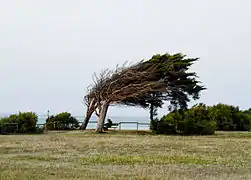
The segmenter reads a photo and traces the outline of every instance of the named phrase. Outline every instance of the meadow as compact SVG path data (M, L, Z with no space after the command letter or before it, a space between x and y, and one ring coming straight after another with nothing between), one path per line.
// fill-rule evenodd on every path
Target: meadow
M0 135L0 180L34 180L38 179L51 180L63 179L67 180L88 179L180 179L182 180L191 179L251 179L251 133L247 132L217 132L216 135L208 136L174 136L152 135L148 132L113 132L102 134L97 134L90 132L80 132L74 131L58 133L52 132L40 135Z

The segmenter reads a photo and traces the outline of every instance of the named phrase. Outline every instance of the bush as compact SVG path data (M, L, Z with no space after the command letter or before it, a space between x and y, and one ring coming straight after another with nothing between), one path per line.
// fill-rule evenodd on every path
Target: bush
M235 130L235 126L233 122L233 115L232 111L235 109L233 107L223 104L217 104L217 105L210 107L209 108L209 114L210 118L217 122L217 130L226 131L230 131Z
M207 108L205 105L201 104L185 111L178 111L172 112L167 115L162 117L159 121L155 121L151 123L152 130L157 133L160 134L172 134L193 135L211 135L215 133L216 127L216 122L209 118Z
M74 117L72 117L70 113L64 112L54 116L50 116L46 121L46 128L49 130L70 130L77 129L79 127L79 123L77 119Z
M177 126L178 131L182 134L190 135L191 134L210 135L215 133L216 127L216 122L209 118L208 113L207 107L203 104L201 104L185 111L183 114L183 120L178 122L178 128Z
M7 117L3 117L5 118L1 118L0 121L0 133L4 133L4 125L9 122L9 118Z
M240 112L236 114L236 117L238 117L238 121L236 123L236 130L239 131L250 131L251 127L251 114L249 114L242 112Z
M177 134L176 128L175 128L174 124L170 124L170 123L162 119L157 121L157 119L155 119L155 120L151 122L152 126L151 130L156 133L159 134L167 134L165 135Z
M240 111L238 107L236 107L229 105L222 104L218 104L214 106L208 108L210 118L216 122L217 122L217 130L224 131L246 131L250 130L251 120L248 109L247 111Z
M32 112L28 112L22 113L21 112L18 114L11 115L8 117L2 118L0 121L1 133L14 133L12 132L21 133L32 133L36 132L36 126L38 118L36 114Z
M167 115L162 117L160 120L156 119L155 120L151 122L151 130L158 134L177 134L177 122L181 120L181 115L177 112L172 112L174 113L170 113Z
M214 106L208 107L203 104L198 105L193 107L185 111L180 111L172 112L165 116L164 116L159 120L155 120L151 122L151 130L157 133L162 134L177 134L175 133L182 134L213 134L215 130L228 131L250 131L251 127L251 109L244 111L238 110L240 108L229 105L222 104L218 104Z

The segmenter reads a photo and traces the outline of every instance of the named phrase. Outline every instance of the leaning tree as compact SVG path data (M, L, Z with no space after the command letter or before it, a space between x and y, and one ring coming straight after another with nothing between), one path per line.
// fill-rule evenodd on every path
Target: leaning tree
M169 101L170 103L169 109L187 109L187 104L191 98L198 99L200 91L206 88L200 85L195 72L188 72L189 68L199 58L186 58L186 56L181 54L175 54L173 55L167 54L162 55L155 55L149 60L140 62L134 65L127 67L126 66L118 67L113 71L104 71L98 76L94 74L94 85L89 90L87 96L85 96L85 100L87 107L86 117L81 127L83 129L85 129L92 114L95 112L98 118L97 132L101 132L103 128L106 115L109 105L114 104L122 104L132 106L139 106L150 109L150 119L152 120L157 107L161 107L164 101Z
M82 126L82 129L85 129L92 113L95 112L98 117L97 133L103 130L104 123L108 108L112 104L120 104L127 101L127 99L131 99L132 101L137 102L137 98L141 96L150 92L154 92L165 91L164 81L162 79L156 80L155 74L157 66L155 65L146 65L143 61L138 64L127 67L124 66L120 68L118 67L113 71L104 71L98 76L94 74L94 84L85 98L88 108L85 121Z

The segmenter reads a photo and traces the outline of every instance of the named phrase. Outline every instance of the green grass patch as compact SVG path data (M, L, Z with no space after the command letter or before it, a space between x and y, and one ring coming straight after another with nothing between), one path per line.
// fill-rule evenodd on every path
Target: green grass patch
M153 135L140 135L134 132L111 132L99 134L87 131L72 131L70 132L60 133L50 132L43 135L28 135L22 136L18 135L0 136L0 179L6 180L17 179L15 180L32 179L51 179L55 180L62 179L68 180L95 179L192 179L198 180L203 179L251 179L251 132L217 132L216 135L208 136L175 136Z
M18 156L14 156L9 159L16 160L24 160L28 161L28 160L43 161L54 161L58 160L58 158L47 156L42 156L26 155L16 155Z
M84 131L63 131L65 132L59 131L55 131L51 132L51 131L48 133L55 133L59 135L68 136L97 136L104 135L102 136L111 135L156 135L149 130L138 130L140 131L134 130L113 130L105 131L105 132L100 134L95 132L95 130L86 130Z
M99 155L101 156L83 157L81 159L84 165L85 164L99 164L128 165L145 164L149 165L164 164L198 164L202 165L217 164L227 164L230 162L222 159L207 159L203 157L182 156L162 156L158 155L146 156L127 156L121 155L111 156Z
M218 131L220 132L217 132L215 136L222 138L245 138L249 139L250 138L251 140L251 132L243 131L245 132L232 132L228 131L224 132L222 131Z

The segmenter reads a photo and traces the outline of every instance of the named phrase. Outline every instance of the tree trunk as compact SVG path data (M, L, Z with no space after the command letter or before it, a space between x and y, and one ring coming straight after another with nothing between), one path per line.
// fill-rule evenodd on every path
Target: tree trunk
M154 118L158 115L157 111L157 107L155 106L154 102L151 102L150 105L150 120L153 121L154 121Z
M80 128L81 130L85 130L88 124L91 117L95 110L95 100L93 99L90 104L87 110L86 115L86 116L83 123L82 124Z
M94 111L95 110L90 109L92 110L88 110L88 111L85 118L83 123L82 124L80 128L82 130L86 130L86 128L92 115Z
M154 119L154 107L152 102L150 105L150 120L153 121Z
M105 120L108 110L109 104L105 101L104 101L101 106L100 113L98 119L97 127L96 132L100 133L103 132Z

